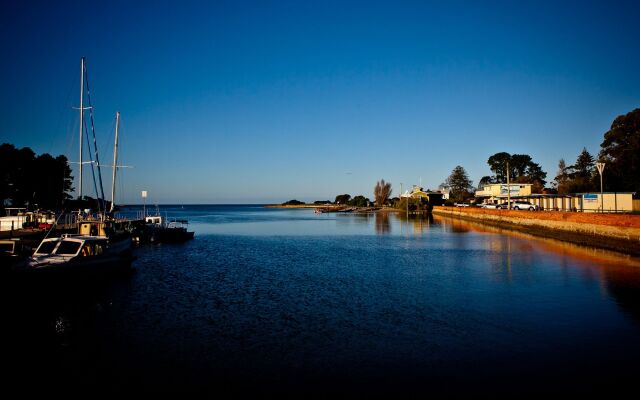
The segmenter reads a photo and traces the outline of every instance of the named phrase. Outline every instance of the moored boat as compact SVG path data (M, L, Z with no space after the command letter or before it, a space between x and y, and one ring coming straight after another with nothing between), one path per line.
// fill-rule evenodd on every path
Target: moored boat
M83 277L97 275L102 275L118 271L130 270L133 259L130 240L122 240L112 244L106 237L78 235L64 235L57 238L47 238L42 241L32 256L22 265L13 269L12 272L17 275L34 274Z
M160 215L155 216L147 216L145 219L145 229L147 238L150 242L163 243L178 243L193 239L195 232L187 230L188 221L183 219L178 219L168 222Z

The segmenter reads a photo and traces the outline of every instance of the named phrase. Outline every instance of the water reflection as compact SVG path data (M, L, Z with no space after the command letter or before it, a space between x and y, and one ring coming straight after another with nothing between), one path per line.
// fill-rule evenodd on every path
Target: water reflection
M375 214L375 227L376 233L381 234L387 234L391 232L391 224L389 215L385 212L379 212Z
M602 298L612 298L622 311L633 319L636 323L640 323L640 260L631 256L606 250L541 237L467 221L442 217L436 217L444 225L456 232L478 233L482 234L483 248L493 254L487 257L494 278L506 283L513 284L516 278L518 283L535 283L535 274L540 273L539 267L550 259L560 267L565 285L571 285L575 272L585 282L599 282L602 288Z
M614 267L604 269L603 273L607 291L616 301L621 310L632 317L636 323L640 324L640 282L637 278L637 271L630 271L626 268Z
M411 214L408 215L404 213L396 213L391 217L387 216L387 218L392 218L398 221L402 226L407 225L412 232L417 235L420 235L428 231L431 227L437 223L431 213Z
M549 389L549 379L571 380L565 386L589 388L591 382L616 381L621 376L613 368L633 373L640 351L636 338L640 331L640 267L640 262L621 255L459 220L431 216L407 218L393 213L314 215L312 211L267 211L252 218L245 209L233 213L215 208L202 210L195 239L183 245L138 247L135 276L102 287L59 288L35 296L6 289L0 306L5 324L2 331L13 339L4 343L5 361L32 386L46 373L57 387L71 379L123 390L129 386L179 391L201 388L214 392L223 385L249 387L257 375L279 388L312 379L327 387L341 379L367 383L364 394L376 394L381 375L393 391L403 388L420 395L438 385L450 396L450 387L475 395L508 385L517 390L534 382Z

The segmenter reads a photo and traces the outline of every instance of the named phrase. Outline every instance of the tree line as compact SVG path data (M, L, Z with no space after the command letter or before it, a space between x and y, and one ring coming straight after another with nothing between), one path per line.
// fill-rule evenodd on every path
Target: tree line
M362 195L358 195L352 198L350 194L338 194L332 204L331 200L317 201L313 202L316 205L333 204L338 205L342 205L354 207L368 207L374 204L380 207L389 204L390 197L392 192L392 186L390 182L386 182L383 178L374 185L374 196L375 202L373 202L368 198ZM286 205L301 205L306 203L293 199L281 204Z
M47 153L36 155L34 151L27 147L19 149L11 144L0 144L0 208L11 207L21 207L57 210L61 209L66 201L71 199L73 177L66 157L62 155L54 157Z
M603 190L611 192L631 192L640 193L640 108L615 118L610 128L604 135L597 161L605 163L603 174ZM558 170L554 185L560 194L596 191L600 189L600 177L596 167L596 158L584 148L573 165L567 165L564 159L559 159Z
M596 168L596 158L584 148L573 164L568 165L563 158L559 161L557 174L552 183L553 188L545 189L547 173L527 154L512 154L500 152L490 156L487 162L493 175L482 177L479 182L478 189L490 183L507 183L507 172L511 183L532 183L532 193L540 193L544 190L565 194L597 191L600 187L600 177ZM604 135L597 161L605 163L603 191L633 192L640 193L640 109L636 109L615 119L610 128ZM442 185L450 188L450 200L461 201L474 196L474 186L463 166L457 165Z

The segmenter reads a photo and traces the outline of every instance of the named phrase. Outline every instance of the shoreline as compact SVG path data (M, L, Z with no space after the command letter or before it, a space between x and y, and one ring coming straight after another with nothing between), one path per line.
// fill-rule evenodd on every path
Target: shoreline
M361 213L384 212L397 212L402 211L397 209L389 207L358 207L338 205L313 205L309 204L295 205L270 204L272 205L264 205L265 208L297 209L315 209L326 210L322 212L338 212Z
M465 220L516 232L522 232L533 236L571 243L578 245L611 251L635 257L640 257L640 215L622 214L601 214L547 211L526 211L435 206L431 212L435 215L456 219ZM377 209L352 207L336 205L267 205L268 208L299 209L324 209L328 212L370 213L380 212L396 212L400 214L403 210L388 207Z
M590 214L547 211L542 212L480 209L472 210L440 206L433 209L435 215L477 222L487 225L509 230L522 232L535 236L547 238L618 252L640 258L640 216L612 214Z

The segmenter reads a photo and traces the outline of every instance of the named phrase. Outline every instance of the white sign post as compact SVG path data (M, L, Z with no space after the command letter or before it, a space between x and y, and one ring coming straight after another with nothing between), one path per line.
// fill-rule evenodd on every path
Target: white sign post
M595 164L597 165L596 166L600 176L601 188L601 194L600 198L601 206L601 212L605 211L604 210L603 186L603 171L605 167L605 163L603 162L599 162Z
M146 217L146 204L147 192L146 190L141 192L141 195L143 199L143 221Z

